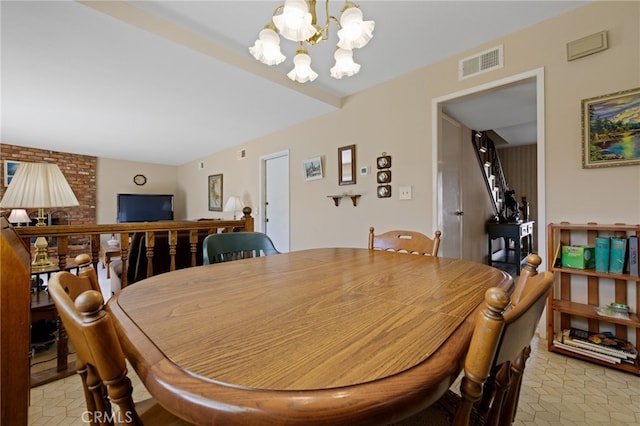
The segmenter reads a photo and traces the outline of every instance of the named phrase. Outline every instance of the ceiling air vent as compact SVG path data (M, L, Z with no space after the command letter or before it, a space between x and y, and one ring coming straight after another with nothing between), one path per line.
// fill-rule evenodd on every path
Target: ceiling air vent
M501 45L496 47L459 61L459 78L460 80L495 69L503 67L503 46Z

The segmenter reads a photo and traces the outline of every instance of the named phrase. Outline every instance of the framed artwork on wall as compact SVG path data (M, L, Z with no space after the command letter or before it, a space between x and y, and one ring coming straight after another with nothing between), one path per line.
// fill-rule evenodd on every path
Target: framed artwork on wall
M592 168L640 164L640 87L629 90L582 100L582 142L583 168Z
M5 159L4 166L4 186L7 187L11 181L16 172L18 168L18 167L21 163L20 161L6 160Z
M215 175L210 175L208 178L208 189L209 211L222 211L223 189L223 174L217 174Z
M312 180L321 179L323 176L321 157L314 157L303 162L305 178L305 180Z

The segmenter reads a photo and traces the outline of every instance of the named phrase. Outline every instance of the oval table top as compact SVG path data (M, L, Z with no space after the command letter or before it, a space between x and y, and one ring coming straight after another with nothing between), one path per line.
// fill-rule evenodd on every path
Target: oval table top
M438 399L458 375L471 336L476 312L488 287L499 286L511 291L512 277L498 269L465 260L346 248L328 248L307 250L179 270L143 280L116 294L108 304L128 359L151 394L166 408L190 422L202 424L385 424L405 417Z

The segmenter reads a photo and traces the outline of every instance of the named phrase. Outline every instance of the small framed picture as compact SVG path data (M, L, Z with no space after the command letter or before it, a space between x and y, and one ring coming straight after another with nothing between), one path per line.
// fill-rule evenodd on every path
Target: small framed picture
M321 157L314 157L303 162L305 178L305 180L314 180L323 178L323 174Z
M634 89L582 100L582 152L583 168L591 168L630 165L640 165L640 123L637 118L640 107L640 88Z
M5 159L4 166L4 183L5 187L9 185L18 168L21 163L20 161L6 160Z
M222 211L223 189L223 174L217 174L215 175L210 175L208 178L208 189L209 211Z

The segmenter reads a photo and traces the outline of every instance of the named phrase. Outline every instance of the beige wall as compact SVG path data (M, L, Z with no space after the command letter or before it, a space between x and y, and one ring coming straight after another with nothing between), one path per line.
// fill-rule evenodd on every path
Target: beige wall
M102 158L98 158L96 169L97 188L96 207L97 213L95 221L99 224L115 223L117 214L117 193L170 194L174 194L174 214L177 219L184 218L184 194L177 192L177 167ZM138 174L143 174L147 179L147 183L140 187L134 183L133 177Z
M431 100L542 67L545 71L546 200L538 200L546 209L547 221L638 223L640 213L640 166L632 166L595 169L581 169L581 100L640 86L640 4L636 2L597 2L456 56L432 66L421 69L347 99L341 110L248 143L242 146L177 167L99 159L97 177L98 181L97 218L99 223L113 222L115 215L115 193L120 192L171 192L176 194L176 218L231 217L233 213L209 212L207 200L207 175L220 173L224 174L224 196L241 195L245 203L253 207L259 230L259 165L261 156L288 149L290 157L291 250L320 246L365 246L368 227L372 225L379 229L403 227L430 233L434 231L432 169L435 165L431 145ZM459 59L499 44L504 44L505 68L460 81L456 78ZM565 43L602 30L609 31L609 50L571 62L566 62ZM357 167L369 166L369 175L357 177L357 185L337 186L337 148L349 144L357 145ZM378 199L375 194L375 160L383 151L392 156L392 199ZM302 160L321 155L326 176L321 180L305 181L302 172ZM347 192L363 194L356 208L346 201L335 207L327 195ZM413 185L413 201L397 200L398 185ZM131 180L136 173L145 174L149 182L138 188ZM237 161L236 150L246 148L247 158ZM614 182L618 182L616 191L612 190Z
M206 175L216 173L224 173L224 195L242 194L244 201L256 209L259 196L259 157L289 148L291 175L291 250L317 246L365 246L368 226L373 225L380 230L401 227L433 233L432 205L434 198L432 187L432 168L437 164L431 153L431 103L432 99L542 67L545 71L546 200L539 200L546 208L547 220L553 222L562 220L637 223L640 216L640 167L633 166L586 170L581 167L580 101L584 99L640 86L640 3L606 1L588 5L566 15L553 19L396 79L350 98L341 110L245 144L247 159L235 160L237 148L201 159L205 168L198 171L198 161L178 167L178 191L185 194L187 218L207 216ZM461 81L457 80L457 64L459 59L501 43L504 45L505 68ZM602 30L608 30L610 48L606 51L571 62L566 62L565 43ZM357 145L357 167L370 166L369 176L357 176L357 185L337 186L337 147L350 144ZM375 194L374 160L384 151L392 156L393 199L378 199ZM306 182L302 174L302 160L319 155L324 156L325 179ZM357 208L346 202L336 208L327 196L345 191L363 194ZM398 201L398 185L413 185L413 201ZM618 182L618 191L612 191L613 182Z

